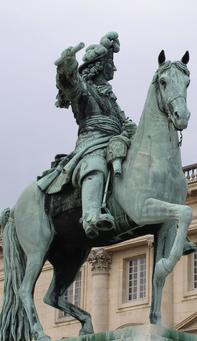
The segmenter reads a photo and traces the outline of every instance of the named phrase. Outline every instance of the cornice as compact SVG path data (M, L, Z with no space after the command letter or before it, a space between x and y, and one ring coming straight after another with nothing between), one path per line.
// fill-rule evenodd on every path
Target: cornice
M137 238L128 240L121 243L105 247L105 250L112 252L114 252L127 249L132 247L139 247L145 245L149 246L147 247L151 247L153 246L154 236L149 234L149 235L142 236Z
M182 321L176 325L175 324L175 328L176 330L187 329L187 326L193 322L196 322L197 320L197 312L195 312L189 316ZM196 326L195 329L196 331Z
M195 182L190 182L188 183L187 196L187 201L188 205L190 203L194 203L196 202L197 204L197 181L193 181Z

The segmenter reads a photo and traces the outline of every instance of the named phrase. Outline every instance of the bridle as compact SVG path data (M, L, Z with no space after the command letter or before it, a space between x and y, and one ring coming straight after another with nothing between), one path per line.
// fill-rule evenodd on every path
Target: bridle
M183 137L182 130L178 129L177 128L174 123L173 116L170 109L171 103L178 98L183 98L186 103L186 97L178 94L171 98L170 98L166 101L164 101L160 88L159 83L159 76L161 73L163 71L170 68L173 64L179 69L183 72L187 74L189 77L189 70L180 64L183 64L179 62L170 63L172 62L166 62L161 68L161 69L157 70L152 83L155 84L156 92L157 96L156 97L158 106L160 111L166 115L167 115L168 119L168 121L172 123L174 127L180 134L180 136L178 144L180 146L182 145Z
M178 98L183 98L186 102L186 100L185 96L181 95L177 95L172 98L168 99L168 101L164 102L158 83L157 84L157 88L156 86L157 92L157 103L160 110L163 113L168 116L168 122L173 124L174 127L180 135L178 144L179 148L182 144L183 139L183 135L182 130L178 129L177 128L174 123L173 116L169 108L170 108L171 103ZM168 128L170 129L169 125L168 123Z

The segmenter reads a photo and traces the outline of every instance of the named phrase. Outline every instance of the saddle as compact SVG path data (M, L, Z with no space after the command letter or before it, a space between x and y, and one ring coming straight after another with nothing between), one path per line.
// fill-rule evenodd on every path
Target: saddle
M63 186L62 190L58 192L53 194L49 194L45 193L45 212L53 217L63 212L70 211L75 208L81 208L81 189L79 188L73 188L72 183L68 183ZM64 166L69 162L72 157L72 154L69 155L65 154L57 154L55 157L54 161L51 162L51 168L43 172L42 175L37 177L37 180L39 180L46 176L48 174L52 173L54 170L60 163Z
M53 217L54 217L64 212L68 212L74 210L72 209L81 208L82 204L81 203L81 192L80 188L74 188L69 182L63 189L63 190L57 193L53 194L49 194L45 193L45 212L49 215Z

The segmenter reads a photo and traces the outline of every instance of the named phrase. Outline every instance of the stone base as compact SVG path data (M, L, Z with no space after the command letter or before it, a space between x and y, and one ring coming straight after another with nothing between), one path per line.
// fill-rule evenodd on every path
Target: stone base
M197 336L193 336L187 333L181 333L174 330L165 328L161 326L153 325L148 325L135 326L121 329L110 332L106 332L77 337L78 338L64 338L58 341L111 341L115 340L120 341L174 341L197 341Z

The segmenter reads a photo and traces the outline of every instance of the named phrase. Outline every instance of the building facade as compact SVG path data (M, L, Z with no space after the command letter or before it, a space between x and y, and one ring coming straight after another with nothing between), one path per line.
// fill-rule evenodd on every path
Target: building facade
M149 316L151 300L151 286L153 263L154 240L152 235L147 235L142 237L108 247L95 249L91 253L88 260L81 268L73 284L67 291L65 298L91 313L95 332L107 331L134 325L146 324L149 323ZM197 335L197 253L182 257L171 274L167 278L163 293L162 308L162 319L165 326ZM43 303L43 298L52 279L52 269L50 264L46 263L41 274L36 286L35 300L41 322L47 334L51 336L54 341L63 337L67 338L78 335L80 328L80 323L69 316L65 316L61 311L53 309ZM197 163L183 168L188 182L188 191L187 204L191 206L193 210L193 219L189 229L189 238L197 244ZM0 249L0 303L1 305L3 294L3 283L4 279L3 270L3 264L2 243Z

